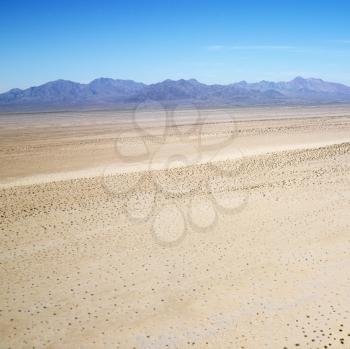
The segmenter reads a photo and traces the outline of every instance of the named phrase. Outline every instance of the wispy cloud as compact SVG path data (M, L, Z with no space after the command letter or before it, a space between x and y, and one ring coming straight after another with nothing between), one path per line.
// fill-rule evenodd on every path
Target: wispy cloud
M296 48L294 46L284 45L211 45L206 48L210 51L218 51L249 50L288 50Z
M341 39L337 40L333 40L333 42L343 44L350 44L350 39Z

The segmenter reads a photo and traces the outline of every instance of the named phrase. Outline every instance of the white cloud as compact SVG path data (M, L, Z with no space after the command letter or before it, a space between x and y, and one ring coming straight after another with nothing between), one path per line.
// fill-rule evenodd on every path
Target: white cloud
M334 42L339 43L346 44L350 44L350 39L342 39L340 40L334 40Z
M209 45L211 46L207 46L207 49L210 51L219 51L224 49L226 47L222 45Z
M206 48L210 51L222 51L241 50L287 50L296 48L294 46L284 45L211 45Z

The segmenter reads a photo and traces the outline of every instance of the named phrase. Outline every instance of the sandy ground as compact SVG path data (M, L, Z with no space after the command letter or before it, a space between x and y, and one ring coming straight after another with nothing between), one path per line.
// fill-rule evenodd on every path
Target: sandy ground
M350 107L342 106L295 108L246 108L225 110L187 111L109 112L0 115L0 230L0 348L214 348L350 348Z

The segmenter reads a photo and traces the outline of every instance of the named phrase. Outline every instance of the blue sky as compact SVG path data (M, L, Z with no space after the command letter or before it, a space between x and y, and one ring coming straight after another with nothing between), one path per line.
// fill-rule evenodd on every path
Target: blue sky
M87 82L100 76L135 80L150 83L167 79L194 78L207 83L228 83L243 80L252 81L265 80L287 80L299 75L307 77L311 76L350 84L350 1L223 1L219 0L209 1L167 1L88 1L54 1L10 1L0 0L0 92L15 87L24 88L60 78L83 82Z

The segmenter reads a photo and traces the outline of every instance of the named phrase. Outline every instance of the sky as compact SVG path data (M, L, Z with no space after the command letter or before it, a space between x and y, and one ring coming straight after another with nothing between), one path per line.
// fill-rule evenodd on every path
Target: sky
M230 83L243 80L250 82L265 80L290 80L296 76L313 77L350 84L350 1L298 1L264 1L182 0L114 1L34 0L20 1L0 0L0 93L16 87L25 88L58 79L66 79L85 83L99 77L126 79L151 83L169 79L194 78L205 83Z

